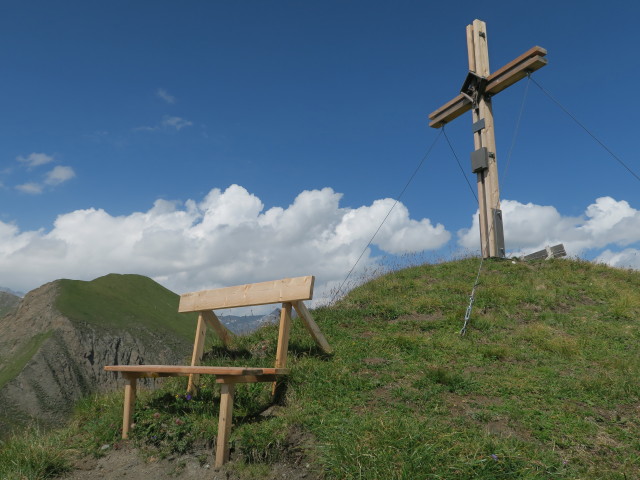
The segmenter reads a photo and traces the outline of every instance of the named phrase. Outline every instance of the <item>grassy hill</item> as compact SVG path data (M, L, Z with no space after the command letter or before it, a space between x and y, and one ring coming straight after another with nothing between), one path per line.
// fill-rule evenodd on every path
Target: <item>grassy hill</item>
M115 377L103 370L104 364L137 362L142 359L149 363L177 362L190 355L196 323L196 315L177 314L179 296L146 277L135 275L119 275L111 274L92 281L59 280L42 286L26 295L19 310L15 309L0 319L0 405L0 441L16 428L21 428L33 418L43 425L57 425L69 415L75 401L88 394L115 385Z
M107 328L124 329L135 327L142 327L177 336L189 342L193 341L197 316L178 313L179 296L145 276L130 274L110 274L91 281L67 280L59 280L60 290L55 302L57 310L70 319L85 322Z
M466 260L411 268L377 278L359 287L335 305L312 312L336 353L329 358L320 354L298 321L292 333L289 365L292 369L282 406L271 410L271 416L258 415L271 403L267 384L239 385L234 418L232 464L236 478L270 478L271 464L307 462L327 479L628 479L640 477L640 320L640 274L574 260L544 261L532 264L507 261L485 261L468 335L458 335L480 260ZM75 451L99 454L101 445L118 442L121 413L121 391L111 396L83 403L72 425L52 436L24 436L7 443L0 452L0 478L16 471L2 466L32 445L33 454L21 454L18 463L27 478L45 478L65 469ZM192 400L178 395L185 386L172 378L162 390L141 396L131 443L163 455L188 451L198 440L215 437L218 391L215 384L205 382L201 394ZM215 345L207 361L220 365L270 365L274 359L277 328L269 327L237 340L229 351ZM45 449L52 442L59 447Z
M84 281L63 279L56 281L59 287L55 302L56 309L63 315L73 321L85 322L110 330L135 329L137 334L143 334L145 328L171 337L175 337L192 344L197 318L195 314L177 314L179 296L145 276L129 274L110 274L91 281ZM38 350L44 341L52 335L52 330L37 334L23 342L22 348L10 359L6 359L6 364L0 366L0 388L17 375ZM10 298L1 307L7 305L7 310L12 309L20 298L0 291L0 299ZM0 307L0 315L5 314ZM9 302L14 297L17 301Z

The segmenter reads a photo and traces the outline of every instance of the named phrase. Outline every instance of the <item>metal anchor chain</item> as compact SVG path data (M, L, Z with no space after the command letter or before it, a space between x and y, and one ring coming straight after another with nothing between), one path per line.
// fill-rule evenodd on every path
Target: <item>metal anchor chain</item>
M482 267L484 261L484 257L481 261L475 281L472 290L471 294L469 298L469 304L466 310L465 314L463 327L460 331L460 336L464 336L466 334L467 328L470 318L472 312L473 306L475 299L475 295L476 289L479 284L479 279Z

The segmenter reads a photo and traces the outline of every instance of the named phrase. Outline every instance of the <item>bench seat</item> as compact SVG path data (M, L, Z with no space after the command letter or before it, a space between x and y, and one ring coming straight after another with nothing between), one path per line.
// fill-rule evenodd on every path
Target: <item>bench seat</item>
M250 375L254 376L267 375L285 375L289 373L290 369L283 368L239 367L192 366L156 365L114 365L103 367L107 371L121 372L129 376L138 378L145 377L151 378L157 374L166 374L164 376L187 376L193 374L207 374L219 376L241 376Z
M103 367L107 371L120 372L125 380L122 438L127 439L132 425L133 413L135 406L137 383L137 378L151 378L177 376L189 376L195 374L203 374L214 375L217 383L221 383L221 391L218 433L216 441L216 451L215 466L220 467L229 459L229 438L231 430L233 410L233 400L236 383L275 382L277 378L288 374L291 369L281 368L227 367L205 366L144 365L112 365Z

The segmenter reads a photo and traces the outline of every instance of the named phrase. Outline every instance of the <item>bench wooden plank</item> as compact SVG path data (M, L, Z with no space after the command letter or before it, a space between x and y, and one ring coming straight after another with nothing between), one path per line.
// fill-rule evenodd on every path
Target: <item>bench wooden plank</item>
M275 367L278 368L285 368L287 360L288 346L290 334L292 305L291 303L284 303L281 310L278 340L277 345Z
M205 341L207 330L207 324L204 318L203 312L200 312L198 316L198 321L196 330L196 334L194 342L194 347L192 355L191 366L199 365L203 354ZM199 374L191 374L188 381L187 392L192 393L195 387L193 386L199 384Z
M178 312L191 312L261 305L275 303L281 303L305 300L310 300L313 296L314 276L304 276L259 283L188 293L181 295Z
M328 342L313 319L309 311L304 303L300 301L301 302L293 302L293 306L298 314L305 327L316 343L324 353L329 354L333 352Z
M231 376L220 375L216 376L216 383L222 384L227 383L248 383L275 382L279 376L276 375L267 374L263 375L245 375L239 376L235 375Z
M189 377L192 375L185 373L178 373L156 372L122 372L123 378L127 379L136 378L155 378L178 377Z
M214 312L210 310L200 312L204 320L209 326L213 328L225 347L228 347L231 341L231 339L236 335L223 325L217 316Z
M133 412L136 399L136 386L137 382L136 378L127 378L126 381L124 395L124 401L122 435L122 439L127 439L132 422Z
M284 368L219 367L195 366L145 365L113 365L103 367L107 371L121 372L125 379L125 384L122 435L122 439L127 439L132 425L133 413L135 407L137 378L143 377L166 376L184 376L196 373L201 374L211 374L216 376L216 382L221 384L221 396L215 465L218 469L229 460L229 440L232 424L235 383L270 382L276 381L277 375L287 375L291 370Z
M154 365L112 365L103 367L107 371L111 371L127 373L148 373L185 374L183 375L194 374L227 375L285 375L289 373L291 369L281 368L264 368L240 367L193 366Z

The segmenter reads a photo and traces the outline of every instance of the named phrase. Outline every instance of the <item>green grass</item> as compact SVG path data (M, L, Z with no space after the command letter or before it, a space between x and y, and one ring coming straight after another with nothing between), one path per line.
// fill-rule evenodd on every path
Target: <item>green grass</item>
M56 477L70 470L69 451L61 447L64 443L60 432L45 434L35 428L29 428L18 437L14 437L4 444L0 444L0 478L4 480L42 480Z
M109 274L89 282L73 280L59 280L60 291L56 301L56 308L68 318L97 325L106 328L121 329L132 328L132 326L143 327L149 330L175 335L184 340L192 343L197 319L195 314L177 314L179 296L146 277L132 274L123 275L117 274Z
M559 260L530 263L488 260L485 264L467 336L458 336L479 262L478 258L418 267L381 276L357 288L334 306L314 310L313 315L335 351L332 357L321 356L299 321L294 323L288 364L292 368L282 406L270 418L258 415L271 403L268 384L238 385L232 435L233 456L243 455L236 472L260 472L268 478L268 465L302 455L329 479L615 479L638 478L640 470L640 423L637 408L640 401L640 299L640 274L574 260ZM184 379L171 379L157 392L143 394L137 407L132 442L165 455L183 451L216 435L218 386L204 378L202 395L192 399L184 397ZM66 435L80 451L98 453L98 444L117 442L121 401L119 392L110 397L97 397L83 405L84 418L95 418L92 428L84 434L72 425ZM246 337L239 337L228 351L217 347L208 355L208 363L222 365L270 365L275 355L277 328L268 327ZM68 443L62 451L73 451Z
M52 333L51 331L33 336L21 349L14 357L13 356L4 367L0 369L0 389L8 382L14 378L19 373L38 350L45 340L51 337Z

